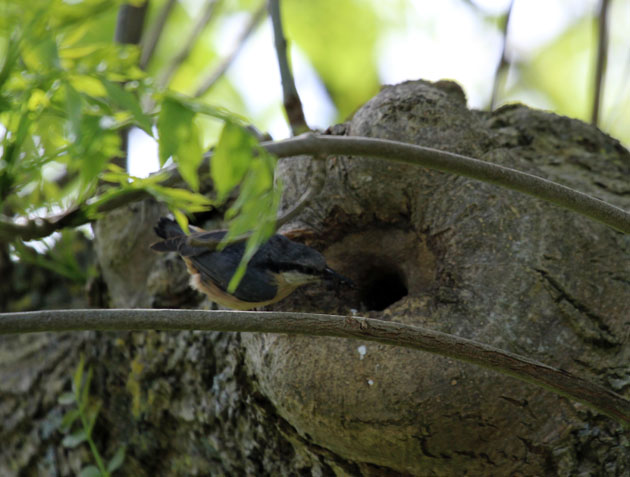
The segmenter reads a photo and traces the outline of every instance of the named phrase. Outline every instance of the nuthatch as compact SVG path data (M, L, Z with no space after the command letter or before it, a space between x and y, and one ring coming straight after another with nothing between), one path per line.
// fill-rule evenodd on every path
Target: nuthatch
M226 235L226 231L206 231L196 228L188 237L174 220L162 217L155 228L156 235L165 239L152 245L152 249L161 252L176 251L184 260L191 276L191 286L205 294L213 301L234 309L245 310L277 302L285 298L301 285L322 280L328 280L341 284L353 286L351 281L327 267L325 259L319 252L305 245L294 242L279 234L274 235L260 247L247 265L246 271L234 293L227 292L228 285L240 262L245 250L245 244L241 242L230 244L220 251L201 246L191 246L190 238L201 240L220 240Z

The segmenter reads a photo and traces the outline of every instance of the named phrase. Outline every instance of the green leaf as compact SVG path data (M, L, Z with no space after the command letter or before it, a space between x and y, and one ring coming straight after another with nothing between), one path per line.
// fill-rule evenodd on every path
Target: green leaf
M231 238L248 233L252 233L247 242L245 253L237 269L228 286L228 291L235 291L245 271L247 264L261 245L274 233L277 210L281 195L281 186L274 187L273 175L276 159L266 151L261 149L257 158L253 161L241 186L241 193L226 215L226 217L233 217L230 223L228 233L223 241L227 243Z
M85 467L79 472L78 477L101 477L102 475L100 471L97 467L93 465L90 465Z
M69 75L68 80L77 91L93 97L106 97L107 91L102 82L98 78L88 75Z
M232 189L242 181L245 174L248 170L253 159L254 148L257 144L256 138L243 128L233 123L227 122L224 127L217 145L211 160L210 169L213 182L220 202L224 201Z
M117 165L112 163L106 165L108 171L101 174L100 178L104 181L119 184L124 186L129 184L130 175L123 169Z
M80 354L80 359L74 374L73 379L73 391L75 395L76 400L79 401L79 399L83 377L84 365L84 354Z
M105 167L110 158L120 153L120 138L119 134L113 131L103 131L99 123L100 117L91 115L85 115L82 122L79 140L76 153L82 156L82 160L78 163L80 175L83 187L83 193L91 193L89 187Z
M40 267L45 268L61 275L77 283L85 283L87 279L82 267L79 263L75 254L77 234L76 230L62 230L60 239L52 246L43 241L38 241L40 246L48 249L45 253L40 253L25 244L18 242L14 243L15 252L19 259L25 263L30 263Z
M185 123L193 121L194 113L183 107L176 101L170 98L166 98L162 103L160 113L158 117L157 124L159 140L159 154L160 166L163 167L169 157L173 156L177 153L179 145L178 135L173 132L180 127L184 127Z
M2 68L0 71L0 88L3 87L9 77L11 72L14 67L16 62L20 55L20 39L18 35L11 35L8 40L8 43L4 49L2 61Z
M59 430L64 433L70 430L75 421L80 417L80 411L76 408L65 413L59 426Z
M100 411L102 405L100 401L90 402L86 412L87 422L87 427L86 431L88 435L91 435L93 428Z
M246 118L231 111L223 107L211 105L185 97L185 96L174 93L173 96L177 98L181 103L194 112L219 119L227 123L231 122L237 124L244 126L252 122Z
M107 465L107 471L112 473L118 469L123 463L125 458L126 450L126 446L120 446L114 455L109 461Z
M74 393L70 392L66 392L59 396L57 402L62 405L66 405L75 403L75 397Z
M172 156L182 176L195 192L199 187L199 179L197 175L197 170L203 158L199 132L194 122L195 113L174 98L169 97L164 100L158 120L159 152L160 163L162 167L167 159Z
M98 199L88 205L85 211L86 216L93 220L98 218L101 214L98 212L99 208L110 202L118 200L125 195L130 193L132 187L126 185L118 188L111 188L107 190L102 194L98 198Z
M226 218L230 219L250 208L259 209L257 204L262 196L273 190L274 184L273 182L276 159L265 150L261 148L259 151L258 158L252 162L245 178L242 183L240 194L230 208L226 213ZM250 227L257 223L257 218L251 217ZM276 211L268 211L272 214ZM242 231L236 234L243 233Z
M144 113L135 95L121 87L120 85L102 78L101 81L106 90L109 97L118 107L131 113L136 121L136 124L149 135L153 137L152 125L152 121L150 117Z
M70 83L66 83L64 88L66 100L66 113L70 121L72 138L71 136L70 141L77 141L81 135L82 117L83 101L81 96Z
M275 231L275 222L277 210L281 195L280 189L271 190L246 204L238 215L230 224L229 230L226 238L228 239L251 231L251 234L247 241L245 252L237 269L228 286L228 291L233 292L235 291L246 269L247 264L251 259L261 245L267 241Z
M165 187L154 185L147 185L146 190L158 199L166 202L171 210L180 209L193 213L194 212L206 211L211 207L212 203L208 198L198 193L184 189Z
M29 44L22 49L22 56L27 66L33 70L38 71L48 71L59 67L59 56L56 42L52 35L46 34L38 38L34 36L26 39Z
M62 441L62 445L67 448L74 448L87 440L87 436L86 431L82 429L64 437Z
M188 223L188 220L185 214L180 211L179 209L176 209L172 211L172 212L177 222L182 229L187 235L189 231Z
M89 400L89 395L90 387L93 371L91 367L89 367L83 383L78 401L79 408L83 410L87 408Z
M231 294L235 291L246 270L247 265L251 259L262 245L272 236L275 231L275 221L262 219L255 229L252 232L251 236L248 238L245 251L240 263L235 272L228 285L228 290Z

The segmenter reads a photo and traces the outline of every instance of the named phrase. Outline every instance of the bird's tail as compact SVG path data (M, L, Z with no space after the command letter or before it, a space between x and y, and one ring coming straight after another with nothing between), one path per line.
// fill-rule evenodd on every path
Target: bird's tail
M152 249L159 252L178 251L179 247L186 235L176 221L162 216L154 229L157 235L165 240L157 242L151 246Z

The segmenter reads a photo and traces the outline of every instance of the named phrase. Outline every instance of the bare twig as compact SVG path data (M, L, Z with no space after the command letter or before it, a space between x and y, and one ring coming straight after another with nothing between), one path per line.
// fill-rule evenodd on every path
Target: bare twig
M103 309L99 310L74 310L42 311L0 314L0 334L52 331L56 332L86 330L202 330L279 333L293 333L318 336L353 338L426 351L491 369L541 387L560 395L580 402L627 425L630 424L630 401L604 387L574 375L564 370L551 367L537 361L470 340L420 327L360 317L282 312L255 312L180 310Z
M501 56L496 68L495 72L493 85L490 106L490 111L494 110L496 106L499 91L504 81L509 65L509 61L507 55L507 45L509 24L514 4L514 0L511 1L506 12L502 32L502 47Z
M261 145L277 157L289 157L301 155L325 154L330 155L337 154L377 158L416 165L464 176L524 193L573 211L626 233L630 233L630 213L603 201L555 182L499 165L444 151L395 141L363 137L319 135L308 132L298 137Z
M153 56L167 20L175 5L177 0L167 0L159 13L157 18L152 28L142 40L142 51L139 65L141 69L146 69Z
M260 145L279 158L303 155L343 155L378 158L396 162L401 162L461 175L524 193L573 211L625 233L630 233L630 213L596 198L557 183L503 166L440 150L400 142L374 138L321 135L309 133L297 137L275 142L265 142ZM90 220L86 214L89 206L85 205L55 217L33 219L21 225L9 220L0 220L0 242L18 238L29 240L44 237L64 227L82 225ZM98 206L97 212L105 212L148 197L149 193L143 190L131 189ZM169 175L160 185L171 186L182 180L174 165L160 172ZM199 169L200 175L208 172L209 153Z
M287 56L287 43L283 32L279 0L269 0L268 6L274 32L274 39L283 91L283 101L288 121L294 136L310 130L306 122L301 101L295 85L294 79L290 68Z
M235 42L234 48L232 50L219 64L211 74L203 81L194 94L195 98L201 96L207 92L225 73L243 47L247 40L264 18L266 7L264 3L251 16L250 20Z
M158 86L162 88L166 87L169 83L177 70L190 54L198 39L213 16L218 0L208 0L202 13L195 24L184 45L174 57L158 80Z
M600 0L600 4L598 28L598 44L597 59L595 73L595 80L593 102L591 117L591 123L596 126L599 120L599 116L603 94L608 48L608 24L607 20L609 7L609 0Z

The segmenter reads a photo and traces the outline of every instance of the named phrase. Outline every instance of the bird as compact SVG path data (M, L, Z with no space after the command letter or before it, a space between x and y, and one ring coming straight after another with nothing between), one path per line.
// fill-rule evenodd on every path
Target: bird
M245 243L241 241L227 245L222 250L198 244L204 241L217 243L227 234L225 230L208 231L190 226L191 234L187 236L175 220L165 217L161 217L153 230L162 240L150 246L156 252L177 252L183 259L191 276L190 283L192 287L205 294L213 301L221 305L238 310L248 310L278 302L285 298L300 286L324 280L334 284L354 288L354 283L327 266L324 256L316 250L303 244L295 242L280 234L273 234L257 251L249 262L242 278L234 292L228 292L228 286L245 252ZM192 244L190 239L195 239L196 243Z

